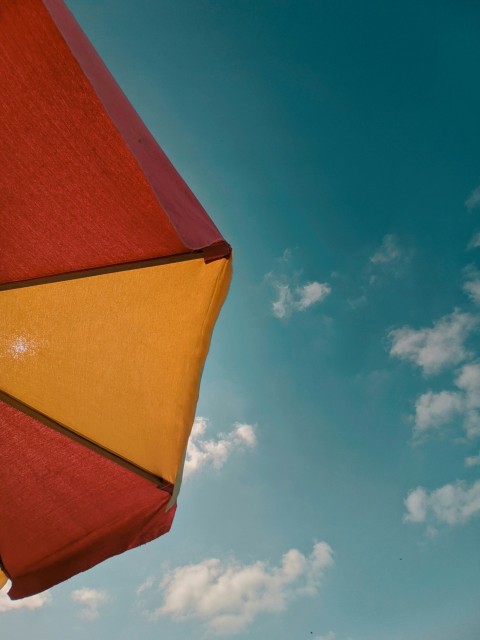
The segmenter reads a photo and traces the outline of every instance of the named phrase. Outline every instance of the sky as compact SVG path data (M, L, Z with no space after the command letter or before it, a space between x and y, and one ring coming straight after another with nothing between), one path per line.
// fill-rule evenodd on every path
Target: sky
M479 640L480 427L480 5L467 1L384 2L284 0L67 0L72 11L143 120L234 249L234 279L217 325L205 369L176 519L169 535L108 561L40 595L12 603L0 592L0 631L8 640L23 640L34 632L37 640L209 639L274 640Z

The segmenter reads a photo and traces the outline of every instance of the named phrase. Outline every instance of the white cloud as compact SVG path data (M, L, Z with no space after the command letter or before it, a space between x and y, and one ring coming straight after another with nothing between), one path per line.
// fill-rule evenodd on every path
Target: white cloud
M467 247L468 250L474 249L480 247L480 232L476 232L472 237Z
M331 286L327 283L321 283L314 281L298 286L294 289L288 284L274 283L278 296L276 300L272 302L272 311L274 316L281 319L288 317L294 312L304 311L314 305L324 301L332 291Z
M463 398L461 394L457 392L441 391L439 394L429 391L419 397L415 406L416 410L415 419L414 436L418 438L425 434L425 432L435 429L449 422L458 414L462 413L464 406Z
M296 289L297 301L294 303L297 310L302 311L319 302L323 301L331 292L331 286L325 283L313 282L301 286Z
M465 202L466 207L470 210L472 210L477 207L480 206L480 186L479 186L472 192Z
M139 597L143 592L148 590L152 588L155 582L155 578L152 576L148 576L145 581L137 588L136 593Z
M33 611L41 608L51 603L52 599L50 592L48 591L19 600L12 600L8 597L7 593L10 587L10 582L8 582L0 591L0 612L18 611L21 610Z
M466 277L466 280L463 286L463 289L467 294L474 304L480 305L480 273L474 265L469 265L464 269L464 273ZM478 234L479 238L479 247L480 245L480 234Z
M413 363L422 368L425 375L434 374L449 366L457 364L471 355L466 349L464 344L469 335L478 324L478 318L468 313L463 313L456 311L437 321L432 328L413 329L407 326L393 330L389 334L392 344L390 351L390 355Z
M332 631L329 631L326 635L318 636L315 637L315 640L336 640L337 638L336 634Z
M407 512L404 517L404 521L419 523L426 521L427 511L427 491L422 487L418 487L410 492L404 502Z
M470 486L462 481L458 481L429 492L422 487L418 487L409 493L405 501L406 512L404 516L404 522L421 523L433 520L450 525L464 524L473 517L480 514L480 480Z
M480 305L480 277L476 277L476 278L468 280L465 283L463 287L464 290L475 304Z
M293 308L293 297L289 285L282 285L276 282L275 286L277 290L278 296L277 300L272 302L272 307L273 315L278 318L284 318L288 316L291 312Z
M370 261L374 264L385 264L390 263L398 259L401 255L401 253L396 236L392 234L386 234L383 239L380 248L370 257Z
M272 567L261 561L246 566L232 559L227 561L211 558L198 563L177 568L166 575L160 583L162 604L148 615L152 621L162 616L170 616L177 620L188 619L199 619L210 632L220 635L232 635L240 632L260 614L283 612L294 597L313 596L317 594L326 569L333 565L333 551L326 542L315 543L311 555L306 556L296 549L291 549L283 556L280 565Z
M223 467L229 457L235 452L241 452L255 447L257 440L254 426L248 424L236 423L232 432L220 434L217 439L205 439L208 419L196 416L187 448L184 470L185 479L208 465L218 470Z
M464 425L468 438L476 437L480 435L480 364L476 363L471 363L463 366L455 380L456 386L464 393L465 403L465 412Z
M470 456L465 459L465 466L467 467L480 466L480 452L479 454L474 456Z
M85 587L73 591L70 595L71 600L76 603L81 605L79 616L87 620L93 621L99 617L99 608L111 601L111 596L105 591Z
M276 293L276 297L271 303L271 309L274 316L280 319L290 317L293 313L305 311L311 307L324 301L330 294L332 289L330 284L314 281L300 282L301 270L292 272L290 262L292 258L292 250L286 249L283 254L277 261L278 265L275 270L266 274L264 279L266 283L273 287Z
M450 422L457 416L462 420L463 427L468 438L474 438L480 436L480 363L469 363L460 368L454 382L459 391L443 391L436 393L429 391L418 398L415 405L415 423L413 433L414 438L417 442L421 442L423 438L433 431L439 429Z

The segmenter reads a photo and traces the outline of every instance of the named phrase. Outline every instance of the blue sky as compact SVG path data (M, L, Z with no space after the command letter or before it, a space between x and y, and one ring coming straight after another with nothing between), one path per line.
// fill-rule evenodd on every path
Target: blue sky
M23 640L34 629L37 639L195 639L223 637L258 640L478 640L480 484L480 268L480 100L480 6L471 2L325 2L281 0L160 0L68 0L68 4L143 119L235 250L235 279L215 332L203 379L188 470L171 534L105 563L14 609L0 598L0 629L9 640Z

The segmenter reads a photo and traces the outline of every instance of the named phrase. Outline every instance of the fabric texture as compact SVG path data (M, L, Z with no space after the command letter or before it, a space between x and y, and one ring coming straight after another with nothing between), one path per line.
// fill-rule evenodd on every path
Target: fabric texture
M1 232L0 283L16 281L101 266L185 253L223 240L218 231L191 192L175 171L106 70L95 76L96 92L41 0L5 0L0 7L0 119L2 130L0 141L0 226ZM84 39L83 56L97 71L105 68L71 16L69 26L75 25L74 42ZM116 123L112 120L97 92L116 105ZM128 140L142 158L143 170L123 134L128 131ZM188 246L177 230L188 229ZM63 8L63 14L70 15L62 2L50 4ZM153 189L150 179L157 183L161 180L163 186ZM159 202L158 192L166 204ZM175 219L176 229L169 216Z
M152 540L170 529L176 507L164 512L170 498L170 492L159 489L151 482L146 480L45 426L0 401L0 480L1 498L0 549L2 562L13 583L8 595L13 599L22 598L42 591L112 556Z
M152 473L174 484L193 421L201 374L208 349L213 326L225 297L230 278L230 260L222 259L206 264L203 259L188 261L0 292L0 389L30 407Z
M202 371L213 329L231 279L230 246L156 143L61 0L4 0L0 1L0 397L0 567L0 587L7 576L13 581L8 595L14 600L38 593L110 557L154 539L170 530L176 507L176 495L171 496L192 427Z

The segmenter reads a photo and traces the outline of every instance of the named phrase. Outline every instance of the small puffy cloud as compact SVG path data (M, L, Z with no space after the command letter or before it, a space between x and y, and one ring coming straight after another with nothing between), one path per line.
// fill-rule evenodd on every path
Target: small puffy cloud
M105 591L85 587L73 591L70 595L71 600L82 606L78 615L83 618L90 621L96 620L100 616L99 608L111 601L111 596Z
M418 487L409 493L404 503L406 508L404 522L425 523L429 521L451 525L458 525L467 523L472 518L480 514L480 480L470 485L462 481L457 481L430 492L422 487Z
M184 470L184 477L186 478L208 466L218 469L222 468L230 456L236 452L241 452L255 447L257 442L255 429L252 425L241 423L236 423L232 432L219 434L217 439L206 439L205 434L207 429L208 419L196 416L187 448Z
M464 407L463 396L457 392L443 391L439 393L429 391L420 396L415 405L415 418L414 437L418 439L428 431L435 429L451 421L454 417L462 412Z
M409 522L420 523L426 521L427 511L427 491L422 487L418 487L410 492L404 502L406 509L406 513L404 517L404 522Z
M277 293L277 299L272 302L272 311L274 316L280 319L288 317L294 312L304 311L314 305L324 301L331 292L331 286L327 283L321 283L314 281L293 288L288 284L274 283Z
M392 330L389 334L391 341L390 355L410 362L422 368L424 374L429 375L438 373L446 367L457 364L471 355L465 348L465 342L473 330L478 324L478 318L468 313L463 313L456 311L438 320L432 328L413 329L407 326Z
M437 431L457 417L461 418L464 429L468 438L474 438L480 436L480 363L469 363L460 368L457 373L454 382L459 391L443 391L436 393L429 391L421 395L415 403L415 423L413 432L414 440L418 443L431 433Z
M370 262L374 264L385 264L390 263L398 259L401 255L401 253L396 236L392 234L386 234L383 239L381 245L377 250L370 258Z
M332 631L330 631L325 635L319 636L315 636L315 640L336 640L337 638L336 634Z
M467 467L480 466L480 454L478 454L478 455L466 457L465 462L465 466Z
M296 289L297 299L295 303L298 310L303 311L315 304L323 301L331 292L331 288L327 283L312 282L301 286Z
M274 272L267 273L264 281L274 288L276 295L275 299L271 303L271 308L273 315L277 318L282 319L290 317L293 313L305 311L311 307L324 301L330 294L332 290L330 284L313 281L301 282L300 277L303 271L296 271L292 273L290 262L292 258L292 250L286 249L281 257L277 261L278 265Z
M479 206L480 206L480 186L479 186L472 192L465 202L465 205L470 211Z
M306 556L296 549L289 550L283 557L279 565L271 567L265 562L242 564L233 559L227 561L211 558L198 563L177 568L166 575L160 583L159 588L162 600L160 606L147 614L152 621L166 615L178 620L193 619L201 621L209 632L219 635L231 635L241 632L261 613L278 613L284 611L295 597L317 595L325 570L333 565L333 551L326 542L316 543L310 555Z
M12 611L34 611L42 608L51 603L52 599L50 592L48 591L19 600L12 600L8 597L7 593L10 587L10 583L8 582L0 591L0 613Z

